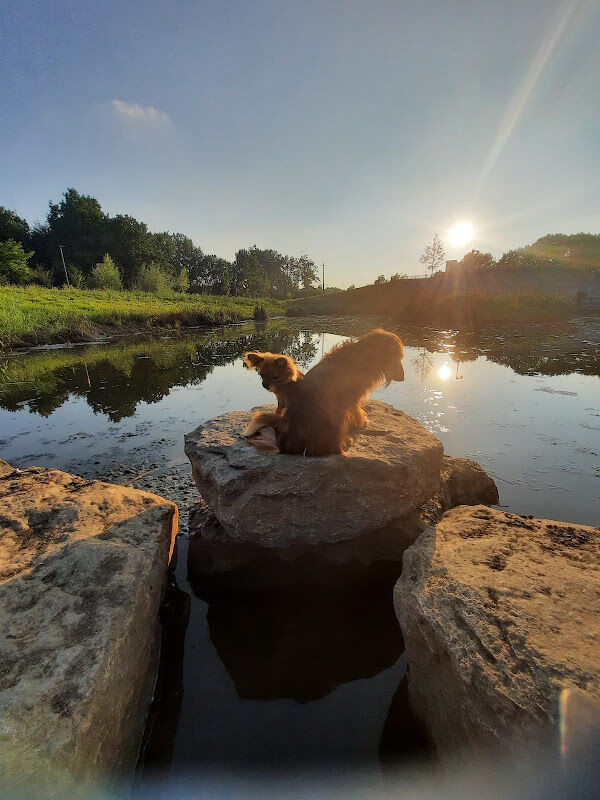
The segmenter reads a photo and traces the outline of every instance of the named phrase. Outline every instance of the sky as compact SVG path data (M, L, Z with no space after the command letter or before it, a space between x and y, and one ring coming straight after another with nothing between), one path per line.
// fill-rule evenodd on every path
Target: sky
M550 233L600 232L600 0L170 0L75 0L3 0L0 15L0 205L14 209L32 224L45 218L49 201L56 202L68 186L95 196L108 214L129 213L155 230L184 232L206 251L232 260L237 249L255 244L324 263L328 285L369 284L378 274L423 273L417 258L435 232L445 240L450 227L463 220L472 222L476 234L468 247L445 246L450 259L473 247L498 255Z

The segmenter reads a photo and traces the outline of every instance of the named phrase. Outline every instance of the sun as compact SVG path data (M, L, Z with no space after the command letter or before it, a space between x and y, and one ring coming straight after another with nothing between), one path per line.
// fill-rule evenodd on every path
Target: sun
M475 233L473 224L468 221L462 221L453 226L448 233L448 242L454 246L463 246L473 239L474 233Z

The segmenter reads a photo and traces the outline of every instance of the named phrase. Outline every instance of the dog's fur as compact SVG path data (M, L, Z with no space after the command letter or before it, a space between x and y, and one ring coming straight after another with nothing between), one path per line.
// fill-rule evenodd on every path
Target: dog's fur
M378 328L355 341L349 341L335 347L294 387L283 415L270 412L257 412L245 432L245 436L252 436L265 427L274 428L278 452L282 453L321 456L343 453L351 443L350 430L362 428L367 422L367 417L361 405L371 391L384 382L405 379L402 365L403 347L401 340L394 334ZM273 446L263 448L273 451Z
M244 364L250 369L258 372L261 378L263 387L277 396L277 414L281 414L288 405L291 397L299 382L303 379L304 375L298 368L293 358L283 354L275 354L268 352L261 352L251 351L244 354L243 359Z

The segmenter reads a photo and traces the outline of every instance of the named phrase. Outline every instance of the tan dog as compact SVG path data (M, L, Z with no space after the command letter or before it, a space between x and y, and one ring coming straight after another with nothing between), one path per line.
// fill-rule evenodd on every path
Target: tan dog
M274 428L278 451L282 453L321 456L343 453L351 442L350 433L352 428L360 429L368 422L361 404L372 390L384 382L404 380L402 341L394 334L378 328L355 341L349 341L335 347L295 385L282 416L272 412L257 412L245 432L245 436L252 436L265 427Z
M243 359L244 363L249 369L257 370L262 380L263 387L277 396L277 414L281 414L288 405L291 397L299 382L303 379L304 375L298 368L294 359L283 354L275 354L268 352L261 352L251 351L244 354Z

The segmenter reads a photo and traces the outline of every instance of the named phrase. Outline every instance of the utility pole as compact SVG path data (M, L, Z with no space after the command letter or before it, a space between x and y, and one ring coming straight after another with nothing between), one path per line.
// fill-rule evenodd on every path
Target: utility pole
M65 263L63 251L63 245L58 245L61 254L62 262L66 278L67 285L70 289L70 283L67 270Z
M324 261L322 264L322 289L323 295L325 292L325 276Z

